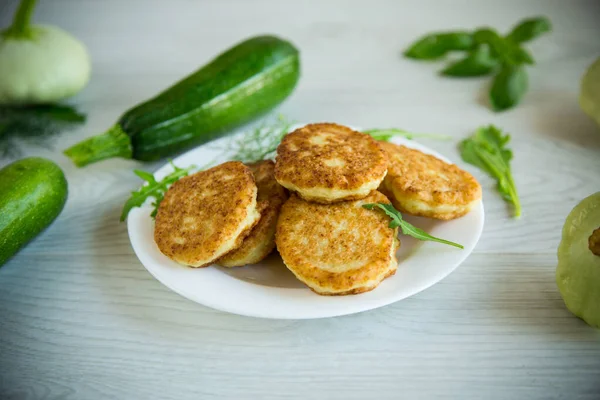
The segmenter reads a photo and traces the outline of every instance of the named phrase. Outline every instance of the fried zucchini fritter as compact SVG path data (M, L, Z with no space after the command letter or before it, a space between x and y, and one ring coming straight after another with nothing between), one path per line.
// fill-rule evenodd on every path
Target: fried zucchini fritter
M408 147L391 143L381 142L389 158L388 172L379 190L387 196L397 210L414 215L444 220L454 219L465 215L476 205L480 202L482 195L481 186L472 175L453 164L449 164L433 156Z
M261 215L259 222L242 242L241 246L221 257L216 263L222 266L227 267L243 266L249 264L254 264L262 260L270 254L275 247L275 232L277 221L281 207L288 197L287 192L282 186L278 184L274 177L274 162L270 160L266 160L248 165L254 175L257 187L258 187L257 206Z
M345 200L360 199L377 189L386 174L388 162L387 157L380 144L369 135L355 131L347 127L330 123L318 123L304 126L285 136L277 150L275 177L281 185L295 192L305 200L327 204Z
M389 199L375 190L364 199L337 203L327 205L308 202L293 194L282 207L277 226L276 239L277 247L287 268L300 280L316 293L323 295L342 295L362 293L374 289L385 278L395 273L398 264L395 253L399 245L397 230L388 228L389 220L383 213L374 212L361 207L367 203L389 203Z
M251 169L239 162L227 162L213 168L182 178L170 187L159 207L155 223L154 239L161 252L178 263L194 267L202 267L207 266L224 254L240 246L243 240L259 220L260 214L257 210L257 188Z

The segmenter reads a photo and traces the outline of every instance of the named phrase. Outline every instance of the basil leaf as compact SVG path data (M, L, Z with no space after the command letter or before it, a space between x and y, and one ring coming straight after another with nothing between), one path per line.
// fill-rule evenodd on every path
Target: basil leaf
M508 34L507 39L519 44L529 41L547 32L550 32L552 28L549 20L544 17L538 17L536 18L526 19L513 28L511 32Z
M465 32L449 32L447 33L436 33L424 36L411 45L404 53L405 57L424 60L431 60L441 58L451 51L470 50L474 44L474 39L471 33Z
M494 71L499 65L498 59L492 56L490 50L489 46L484 44L479 46L466 57L456 62L451 64L441 71L441 75L455 77L475 77L487 75Z
M501 60L503 64L515 65L526 64L534 64L534 61L531 55L526 50L522 49L519 45L512 41L502 37L495 31L491 29L485 28L477 30L474 34L474 38L477 44L485 44L489 45L494 54Z
M511 108L518 104L528 88L528 80L527 73L524 66L520 65L517 66L505 65L499 73L495 76L490 92L490 101L492 106L495 111L503 111Z

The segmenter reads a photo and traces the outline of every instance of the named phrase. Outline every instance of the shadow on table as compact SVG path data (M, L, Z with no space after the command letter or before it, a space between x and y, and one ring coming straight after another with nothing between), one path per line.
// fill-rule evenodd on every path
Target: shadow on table
M555 282L555 275L556 265L547 262L536 264L534 260L526 260L528 255L517 255L516 260L519 266L510 269L506 275L492 283L488 287L486 306L489 310L491 319L495 317L505 319L508 326L517 328L514 333L525 335L531 334L555 337L560 340L579 341L597 341L600 337L600 331L593 329L568 311ZM539 257L545 259L548 257Z
M559 106L555 104L551 106L539 107L534 115L534 123L540 132L549 138L566 142L586 148L600 149L600 127L588 116L582 111L576 101L567 101L567 100ZM562 96L561 93L549 93L545 96L552 97Z

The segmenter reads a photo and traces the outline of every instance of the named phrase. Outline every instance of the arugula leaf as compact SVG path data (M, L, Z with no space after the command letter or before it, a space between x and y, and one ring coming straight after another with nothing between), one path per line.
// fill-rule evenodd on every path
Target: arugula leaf
M521 217L521 206L516 187L511 171L510 162L513 156L512 151L506 147L510 139L510 135L503 135L501 130L491 125L486 127L481 127L470 137L462 141L459 145L461 156L464 161L473 165L481 169L489 175L497 180L497 189L505 200L513 204L515 217Z
M528 88L528 79L527 72L523 65L512 66L506 64L496 76L493 81L489 96L492 107L495 111L503 111L511 108L518 104Z
M431 60L441 58L451 51L462 50L468 50L472 48L474 44L474 39L471 33L462 32L456 32L436 33L427 35L421 38L411 45L403 54L407 57L422 60Z
M155 199L153 203L154 209L151 215L154 219L158 210L158 207L170 185L172 184L181 178L188 175L191 171L197 168L196 166L191 166L187 168L179 168L171 162L174 171L172 172L159 181L156 180L153 174L140 170L134 170L134 173L147 182L138 191L134 191L131 196L126 202L123 208L120 220L124 221L131 209L142 206L149 197L153 197Z
M506 38L518 44L523 43L531 40L547 32L550 32L552 28L550 21L544 17L537 17L524 20L514 27L511 32L507 36Z
M442 75L453 77L477 77L487 75L494 71L498 67L499 63L498 59L492 55L489 45L484 44L478 46L476 49L469 53L469 55L458 61L449 65L439 73Z
M400 212L393 207L393 205L384 203L371 203L369 204L365 204L361 207L371 210L378 208L391 218L390 222L388 226L393 229L400 227L403 234L410 236L422 241L432 241L456 247L464 250L464 246L453 242L438 238L430 235L421 229L416 227L404 220Z
M386 129L374 129L364 130L361 132L371 135L374 139L384 141L389 141L392 137L397 136L403 137L407 139L411 140L415 138L427 138L437 140L452 140L452 136L435 134L419 133L412 133L402 129L394 128L388 128Z

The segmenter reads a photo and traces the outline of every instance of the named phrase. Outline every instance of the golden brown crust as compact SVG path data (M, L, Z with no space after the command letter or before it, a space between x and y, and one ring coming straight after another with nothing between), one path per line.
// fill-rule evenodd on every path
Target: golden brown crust
M154 239L160 251L168 257L182 264L197 267L209 266L214 260L239 245L258 221L260 216L256 209L257 188L251 170L240 162L227 162L216 167L182 178L170 187L159 207L155 223Z
M478 203L482 195L481 186L472 175L453 164L449 164L433 156L405 146L382 142L382 146L388 155L389 161L388 172L379 190L387 196L398 210L414 215L445 220L457 218L466 214Z
M369 286L357 288L343 292L328 293L324 292L318 292L313 289L309 287L310 290L318 294L325 296L333 296L354 295L364 293L374 290L378 286L380 282L376 282L378 284ZM385 275L381 281L382 281L392 276L396 273L397 269L397 263L396 268L390 269Z
M297 277L314 291L320 294L350 294L364 292L374 288L397 267L395 252L399 243L397 239L397 230L388 228L389 220L384 214L363 208L363 204L380 202L390 203L381 193L375 191L364 199L356 201L340 202L328 205L307 202L294 195L283 205L277 226L276 241L278 250L285 264Z
M249 264L254 264L262 260L270 254L275 247L275 232L277 220L281 207L288 197L287 191L282 186L278 184L274 177L274 162L271 160L265 160L256 163L248 165L254 176L258 190L257 199L257 207L261 217L258 223L243 241L240 246L225 255L216 261L217 264L226 267L230 267L241 266Z
M344 200L363 198L378 187L386 173L388 163L386 155L379 143L369 135L355 131L347 127L331 123L320 123L306 125L285 136L277 150L275 177L281 185L296 192L305 200L328 203Z

